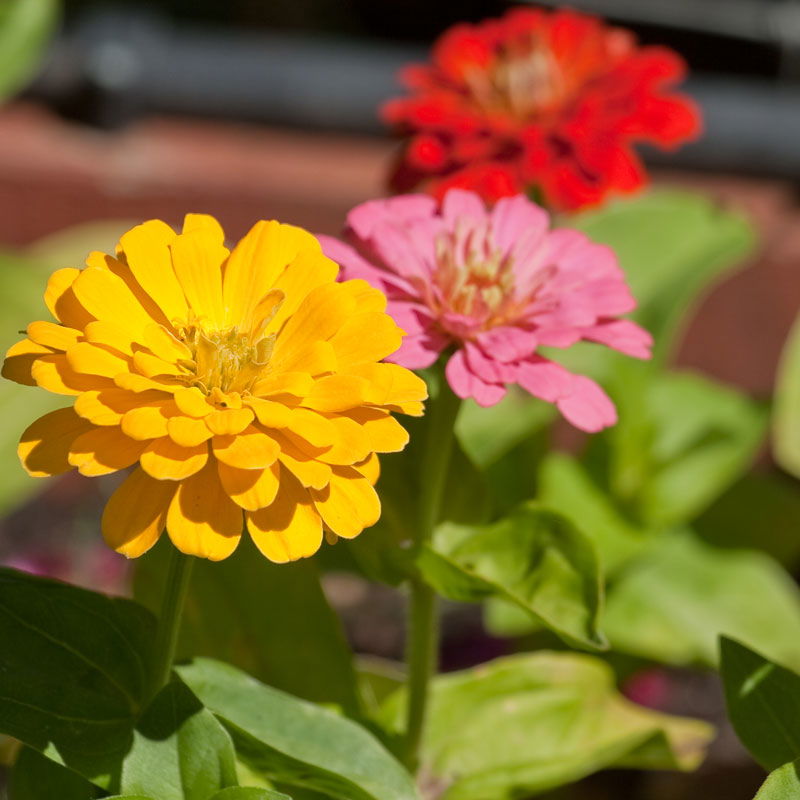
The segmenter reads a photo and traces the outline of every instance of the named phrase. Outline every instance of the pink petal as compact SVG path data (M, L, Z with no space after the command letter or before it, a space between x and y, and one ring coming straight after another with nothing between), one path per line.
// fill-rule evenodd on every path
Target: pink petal
M499 199L491 214L491 228L494 242L504 254L513 253L517 259L526 254L544 238L549 225L549 217L546 211L522 195Z
M481 406L486 407L496 404L507 393L504 386L486 382L474 374L467 366L463 350L458 350L449 360L446 367L446 375L448 382L455 394L463 399L472 398Z
M564 417L576 427L586 432L593 433L613 425L617 422L616 410L612 402L598 384L584 376L574 376L572 389L569 395L558 400L556 404Z
M535 332L518 327L500 326L478 334L476 339L484 353L497 360L504 362L516 361L531 355L540 342Z
M397 296L403 296L414 292L413 288L404 280L372 264L368 261L350 245L335 238L325 235L318 235L324 254L341 266L341 270L339 276L339 280L362 279L374 287L382 291L390 297Z
M438 337L434 334L423 333L423 334L405 337L399 349L385 360L410 369L424 369L435 363L449 342L442 337Z
M441 215L449 229L453 229L459 221L482 222L487 218L487 212L483 202L478 194L467 190L454 188L447 191L442 202Z
M432 217L436 212L436 201L430 196L419 194L409 194L386 199L375 200L364 203L351 210L347 217L347 223L350 229L360 238L367 241L372 239L377 226L388 222L396 224L411 220Z
M649 332L629 320L618 319L603 322L592 328L583 332L583 338L605 345L635 358L650 359L653 339Z

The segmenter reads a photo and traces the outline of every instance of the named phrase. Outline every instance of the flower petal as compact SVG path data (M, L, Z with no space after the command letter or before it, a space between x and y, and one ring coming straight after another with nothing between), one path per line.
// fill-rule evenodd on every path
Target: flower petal
M146 445L142 442L134 440L124 435L118 427L97 427L76 438L70 447L69 463L77 468L81 474L91 477L109 474L128 467L135 463L139 458Z
M72 408L64 408L46 414L35 421L23 432L18 448L18 455L26 471L33 477L44 477L62 473L74 468L69 459L69 452L75 440L92 428L91 424L77 415Z
M140 458L141 467L150 475L160 480L182 480L195 474L202 469L209 459L209 449L207 443L201 443L193 447L182 447L167 437L153 440L147 444Z
M274 501L279 485L279 480L281 473L280 466L278 462L265 469L243 470L218 462L217 466L220 479L225 490L234 501L245 510L254 511L269 505Z
M309 490L316 509L326 525L333 533L344 538L355 538L363 529L376 523L380 517L381 507L379 498L370 482L357 471L349 467L335 467L331 481L325 489L319 490L313 489Z

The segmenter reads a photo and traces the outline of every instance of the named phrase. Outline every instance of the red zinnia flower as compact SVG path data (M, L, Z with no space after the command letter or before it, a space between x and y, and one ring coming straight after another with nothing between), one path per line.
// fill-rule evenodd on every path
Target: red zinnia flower
M700 112L690 99L670 89L685 76L685 63L677 54L663 47L638 47L632 33L605 25L596 18L566 10L554 11L514 9L501 18L474 25L460 24L446 31L434 45L431 64L408 66L401 76L411 95L388 102L382 110L384 120L411 137L391 177L394 190L402 192L420 186L440 198L451 187L476 190L488 201L535 189L551 208L576 209L597 204L610 192L631 192L645 184L646 174L631 145L639 140L668 150L700 134Z

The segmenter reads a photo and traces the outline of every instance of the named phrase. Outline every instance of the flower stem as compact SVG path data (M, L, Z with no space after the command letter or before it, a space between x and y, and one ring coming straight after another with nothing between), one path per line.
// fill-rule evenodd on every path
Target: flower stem
M437 599L433 589L420 578L412 580L407 633L406 656L408 680L408 701L403 755L408 768L416 770L419 760L419 752L426 720L430 680L435 673L438 661L439 633ZM428 407L428 429L421 471L420 511L415 543L418 550L430 541L440 517L442 501L451 458L455 423L461 400L451 391L444 375L440 375L439 391Z
M176 650L184 604L188 590L194 559L182 553L172 546L167 577L163 595L156 639L154 666L149 696L153 697L169 682Z

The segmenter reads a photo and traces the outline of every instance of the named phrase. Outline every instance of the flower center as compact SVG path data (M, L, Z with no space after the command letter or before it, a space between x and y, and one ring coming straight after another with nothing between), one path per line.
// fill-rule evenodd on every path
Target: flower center
M475 227L468 230L458 225L455 231L441 234L436 242L437 268L434 278L435 296L431 300L439 313L450 313L469 320L470 328L487 329L501 323L514 313L516 307L513 264L510 258L504 257L492 241L487 228Z
M267 369L274 349L276 333L265 334L265 329L278 311L283 301L283 292L274 289L256 307L256 325L242 327L234 326L221 330L209 329L197 318L176 325L180 340L191 353L190 357L179 361L179 365L186 368L189 385L197 386L207 394L216 394L215 390L241 393L249 391L255 382Z
M527 42L513 42L498 57L493 67L488 70L480 69L469 70L465 78L475 102L486 112L505 112L519 118L527 119L537 114L548 110L562 101L567 93L565 77L549 48L538 40L532 39Z

